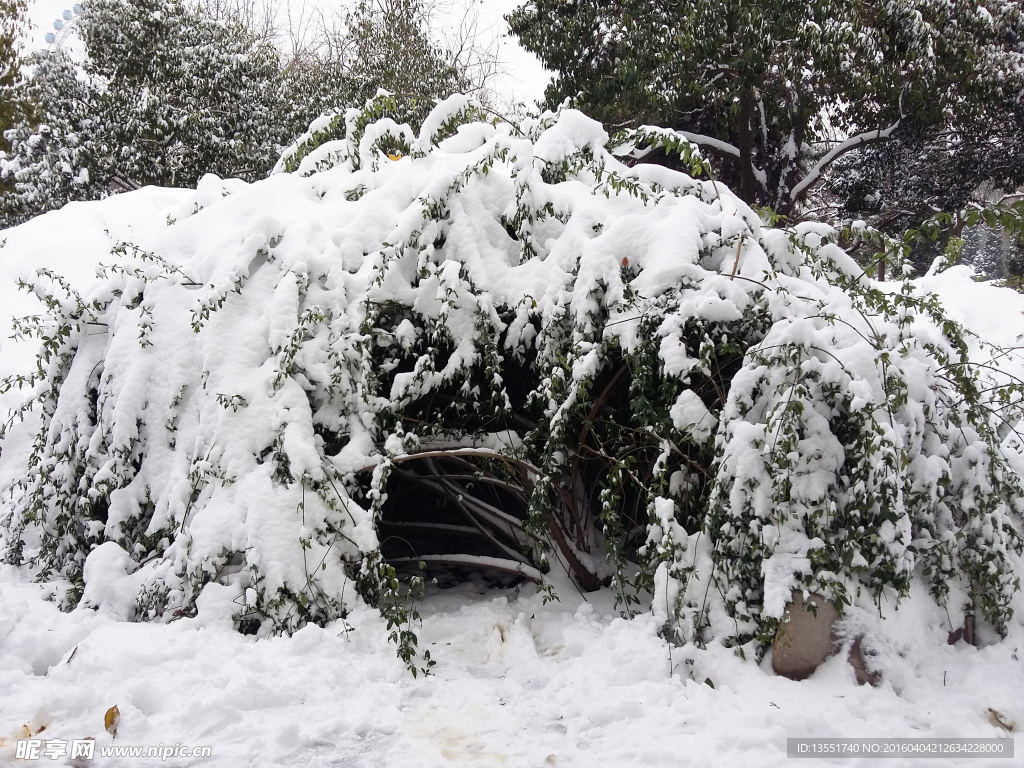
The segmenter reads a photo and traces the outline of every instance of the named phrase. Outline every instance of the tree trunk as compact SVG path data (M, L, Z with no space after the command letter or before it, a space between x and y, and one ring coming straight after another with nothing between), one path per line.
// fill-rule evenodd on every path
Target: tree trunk
M792 164L782 177L778 194L779 201L776 213L785 217L789 217L796 205L792 191L801 180L801 168L800 155L806 133L806 119L802 113L798 102L793 105L793 115L792 140L796 150L796 156L790 161Z
M746 89L741 93L738 120L738 148L740 152L740 179L741 183L740 196L743 201L749 204L759 203L759 184L754 173L753 153L754 149L754 137L752 123L755 107L753 94L750 89Z

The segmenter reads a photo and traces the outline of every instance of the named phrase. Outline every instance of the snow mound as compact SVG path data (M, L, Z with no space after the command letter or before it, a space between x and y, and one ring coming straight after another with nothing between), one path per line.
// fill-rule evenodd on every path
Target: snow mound
M995 373L972 363L982 345L908 281L896 292L882 292L836 243L840 233L818 224L773 230L723 185L696 177L707 167L685 138L650 128L610 139L603 126L568 108L515 126L487 120L474 102L458 96L441 103L417 135L388 115L394 98L383 94L363 109L320 120L284 157L271 178L249 185L206 177L164 228L143 243L118 244L97 285L83 295L48 271L30 284L49 312L19 326L43 339L39 374L28 382L42 426L4 504L5 558L64 580L64 605L83 600L136 620L195 614L199 594L211 583L233 589L238 617L254 616L285 632L338 619L365 600L405 621L379 532L392 478L415 471L409 458L460 446L462 461L520 505L515 515L476 499L472 515L516 569L539 582L549 567L567 568L583 586L608 576L625 612L645 593L664 632L680 640L766 643L794 587L824 592L842 604L869 604L908 594L919 577L940 603L974 601L993 623L1004 628L1019 581L1021 458L1013 429L1018 395ZM636 162L655 152L664 164Z

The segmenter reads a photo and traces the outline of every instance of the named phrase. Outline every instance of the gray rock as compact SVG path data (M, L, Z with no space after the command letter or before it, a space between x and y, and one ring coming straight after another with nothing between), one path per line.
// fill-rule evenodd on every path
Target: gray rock
M777 674L795 680L802 680L810 676L835 650L836 645L832 630L834 622L838 619L838 613L833 603L820 594L811 594L805 603L801 590L794 590L792 600L787 606L786 613L776 635L773 645L772 667Z

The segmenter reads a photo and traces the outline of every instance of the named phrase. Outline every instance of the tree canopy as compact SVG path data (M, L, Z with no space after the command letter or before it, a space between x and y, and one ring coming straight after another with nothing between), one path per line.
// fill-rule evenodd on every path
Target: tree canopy
M31 75L18 89L32 106L7 133L11 151L0 158L0 172L10 188L0 207L9 224L75 200L95 199L115 191L146 185L191 186L208 170L253 180L264 174L289 134L277 116L280 109L279 65L276 51L240 25L216 21L178 0L95 0L86 5L78 26L86 50L82 64L75 64L61 49L35 53L29 59Z
M1024 183L1024 102L1014 96L991 106L982 113L959 120L950 119L937 124L922 124L911 119L905 120L889 141L843 157L828 171L827 183L841 216L862 217L891 232L903 231L934 215L936 211L959 211L971 205L982 205L1007 198L1013 199L1015 190ZM960 237L963 223L961 216L951 235Z
M546 94L550 107L570 97L575 105L612 126L627 127L649 122L677 129L717 159L722 175L747 202L769 206L788 215L833 162L851 150L889 140L907 117L925 126L977 119L993 104L1019 94L1024 83L1021 4L1004 0L712 0L664 3L651 0L530 0L508 17L515 35L556 75Z
M91 95L96 120L102 124L103 138L117 172L136 184L192 187L205 172L235 175L251 180L259 177L286 136L274 114L280 109L277 52L238 23L215 21L179 0L94 0L85 6L80 28L87 55L84 68L89 79L103 84Z

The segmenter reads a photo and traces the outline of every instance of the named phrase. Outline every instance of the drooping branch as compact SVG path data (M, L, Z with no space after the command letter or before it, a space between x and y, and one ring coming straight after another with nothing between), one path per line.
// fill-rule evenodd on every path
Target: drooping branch
M519 552L501 542L473 513L466 502L471 498L464 493L464 489L452 482L445 480L443 476L434 465L432 460L427 459L427 465L433 474L438 477L439 483L451 493L451 497L465 516L479 531L485 537L503 552L516 561L526 563L526 558ZM509 523L509 535L518 543L519 537L515 535ZM489 511L502 512L489 505L485 505Z
M459 448L455 449L442 449L419 452L392 457L391 461L397 465L405 462L429 458L466 457L474 457L498 460L516 468L527 472L527 482L530 475L535 477L540 474L540 470L527 461L488 449L480 448ZM354 474L370 471L377 467L377 461L356 470Z
M838 144L823 156L800 182L794 186L790 194L790 200L795 203L809 187L818 181L825 169L841 156L854 149L881 141L887 140L898 127L901 121L897 120L886 128L874 130L855 135Z
M426 477L414 472L401 471L401 475L433 491L444 498L451 499L470 520L475 527L470 530L492 540L500 549L507 550L505 546L494 540L491 534L480 526L480 519L498 530L507 531L512 540L518 542L528 540L529 536L523 528L520 520L465 493L465 489L454 483L446 483L440 474L434 478ZM475 508L475 513L471 510L466 507Z
M525 505L532 490L530 479L539 471L527 462L486 449L461 448L455 449L426 451L393 457L392 462L399 465L415 461L423 461L430 474L422 474L403 468L399 470L401 475L452 501L474 526L458 533L472 533L486 538L512 559L507 561L494 558L483 558L473 555L432 555L420 557L422 561L455 564L475 564L485 567L493 567L487 562L498 559L509 567L492 566L497 570L519 573L533 580L528 574L512 569L511 564L516 562L531 568L523 555L497 540L490 527L507 532L511 539L521 544L531 538L520 519L472 494L459 480L481 481L487 485L500 488L513 495ZM570 571L585 591L593 591L600 588L601 580L580 560L579 553L551 508L546 516L552 542L563 557ZM498 459L526 474L523 487L496 478L467 476L462 469L450 475L434 461L452 460L461 465L470 465L466 458ZM442 529L432 523L417 523L417 527ZM395 563L416 561L416 557L390 561ZM377 465L370 465L360 471L369 471Z
M436 530L444 533L471 536L479 536L480 534L477 528L473 526L468 526L429 522L411 521L402 521L388 520L386 523L388 527L422 530Z
M678 133L692 143L709 147L725 155L738 159L740 158L740 150L732 144L713 137L686 131L678 131Z

